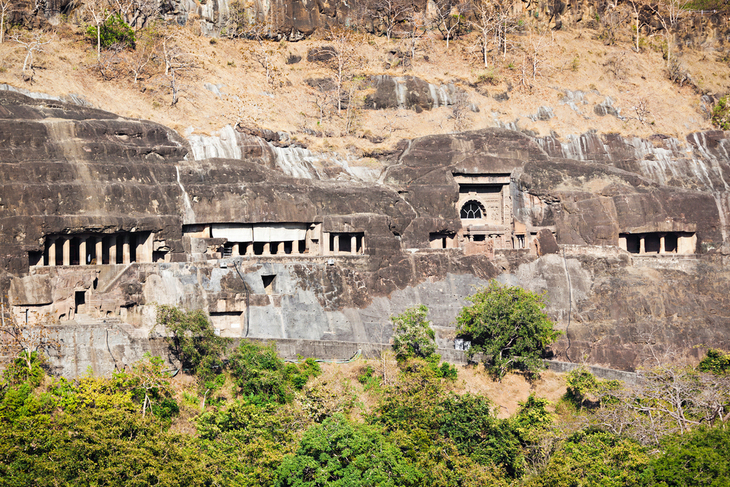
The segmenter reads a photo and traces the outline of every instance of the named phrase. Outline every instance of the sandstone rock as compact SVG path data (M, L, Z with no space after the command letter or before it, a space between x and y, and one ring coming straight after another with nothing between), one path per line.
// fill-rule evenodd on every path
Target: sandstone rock
M101 372L157 346L146 339L154 324L154 303L204 309L220 332L226 336L384 343L390 334L388 317L418 303L428 304L442 347L452 343L453 320L473 288L493 278L549 295L548 313L570 337L553 347L559 360L587 357L592 363L632 370L644 361L648 336L654 347L678 349L691 356L699 344L722 347L730 341L728 238L730 140L724 132L693 133L686 141L657 136L648 140L590 133L563 141L554 136L537 138L506 129L491 129L405 140L395 152L381 155L385 170L377 183L329 179L317 169L286 168L277 148L266 141L283 134L230 129L216 138L186 140L165 127L55 100L33 99L17 93L0 92L0 256L4 289L12 295L15 314L47 313L59 320L67 356L53 358L58 371L71 376L91 365ZM236 157L212 158L206 155L229 151Z

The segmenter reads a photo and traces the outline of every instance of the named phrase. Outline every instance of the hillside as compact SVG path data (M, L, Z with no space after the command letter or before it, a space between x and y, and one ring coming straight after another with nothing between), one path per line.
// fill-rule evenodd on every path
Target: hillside
M350 109L338 110L331 91L334 71L322 62L306 60L312 50L333 44L330 31L319 29L312 37L296 42L203 37L192 21L185 28L161 23L137 31L137 51L104 52L100 64L92 42L84 36L85 23L62 21L42 38L51 42L34 55L35 72L32 81L23 81L22 68L27 49L8 38L0 47L0 82L53 95L79 94L93 106L128 117L146 119L167 125L183 135L216 133L228 124L290 133L293 143L320 152L336 152L356 166L378 164L368 156L386 151L404 138L497 126L515 128L539 135L556 135L561 139L590 131L640 136L660 134L682 138L688 133L710 129L709 113L715 100L730 90L730 69L726 47L696 32L676 30L672 64L666 62L666 37L649 27L640 33L640 51L634 51L631 24L610 25L608 19L587 27L566 21L558 31L548 22L522 16L508 37L506 53L491 45L485 67L476 29L449 43L448 49L437 30L428 30L414 41L403 34L398 38L351 33L342 45L352 58L344 77L344 89L353 100ZM426 82L452 91L448 105L428 110L399 108L366 109L366 99L376 91L370 76L415 76ZM164 44L170 52L173 45L188 64L177 73L178 102L172 107L171 76L165 73ZM146 53L153 54L135 83L130 67ZM669 80L668 71L671 66L690 77L680 84ZM698 14L689 11L683 19L687 28ZM408 56L415 42L413 62Z

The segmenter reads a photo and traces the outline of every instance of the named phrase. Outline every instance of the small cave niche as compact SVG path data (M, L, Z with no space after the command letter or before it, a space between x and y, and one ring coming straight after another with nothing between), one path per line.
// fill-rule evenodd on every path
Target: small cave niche
M44 254L42 251L29 251L28 254L29 266L36 266L41 265L43 264Z
M265 290L266 294L273 294L274 292L274 283L276 276L275 274L271 275L263 275L261 276L262 280L262 283Z
M75 291L74 298L75 309L75 313L82 313L85 311L86 297L86 291Z

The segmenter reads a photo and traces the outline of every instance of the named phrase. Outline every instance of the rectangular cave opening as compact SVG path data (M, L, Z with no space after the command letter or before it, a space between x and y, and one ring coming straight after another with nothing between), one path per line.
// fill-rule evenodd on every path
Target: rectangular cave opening
M306 240L300 240L297 242L299 254L300 253L301 254L306 252Z
M253 242L253 247L254 255L262 255L263 253L264 246L264 242Z
M279 251L279 242L270 242L270 254L272 255L276 255Z
M476 242L483 242L486 240L486 236L484 235L473 235L473 241Z
M287 254L287 255L292 253L293 247L293 242L289 241L285 241L287 242L284 242L284 253Z
M276 276L275 274L273 275L262 275L262 281L266 294L273 294L273 286Z
M42 265L44 256L42 251L29 251L28 254L29 266L35 266Z
M349 253L352 251L350 235L346 234L341 234L339 238L339 251L342 252Z
M129 262L137 262L137 249L138 239L136 234L130 233L128 234L129 250Z
M665 237L665 252L672 253L676 253L678 246L678 238L677 234L669 233Z
M102 256L99 262L98 258L97 261L99 263L105 265L109 265L110 253L110 243L111 237L104 237L102 240Z
M70 241L70 265L80 265L80 242L79 238L72 238Z
M123 264L124 260L123 251L124 251L123 247L123 243L117 234L112 237L112 242L114 243L116 251L116 255L115 264Z
M222 249L222 257L231 257L233 254L233 244L231 243L225 243Z
M74 299L75 307L75 313L83 313L86 302L85 303L85 299L86 291L75 291Z
M56 265L63 265L63 245L61 245L57 244L56 246L55 244L55 259Z
M85 259L88 265L94 265L98 263L96 252L96 245L91 244L87 240L86 250L86 254ZM93 239L92 242L96 242Z
M645 235L645 253L659 253L661 248L660 236L655 233L650 233Z
M525 235L516 235L515 238L515 248L518 249L524 249L525 247Z

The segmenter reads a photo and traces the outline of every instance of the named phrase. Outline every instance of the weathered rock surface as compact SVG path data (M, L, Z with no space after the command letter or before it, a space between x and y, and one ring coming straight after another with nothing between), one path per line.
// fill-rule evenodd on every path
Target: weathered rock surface
M415 76L394 77L386 75L371 76L367 87L373 88L375 92L366 96L365 101L365 107L371 109L403 108L412 109L418 112L435 108L452 105L461 100L466 101L466 93L452 83L440 86L429 83Z
M334 179L285 167L272 145L258 136L227 129L215 138L183 138L166 127L56 100L35 100L18 93L0 92L0 256L4 287L18 316L49 314L61 320L57 327L65 352L53 361L58 371L71 376L91 365L99 372L161 347L146 340L154 325L154 303L204 309L226 336L381 343L390 337L389 316L419 303L428 304L441 347L453 346L453 320L475 285L483 285L493 278L548 294L550 314L567 334L552 350L557 359L579 360L630 370L641 364L649 350L675 349L689 356L701 352L696 346L730 347L727 180L730 175L730 138L723 132L692 134L686 141L657 137L647 140L589 133L569 140L537 139L503 128L421 138L406 142L376 183ZM481 224L459 206L473 194L485 201ZM257 231L274 236L250 240Z

